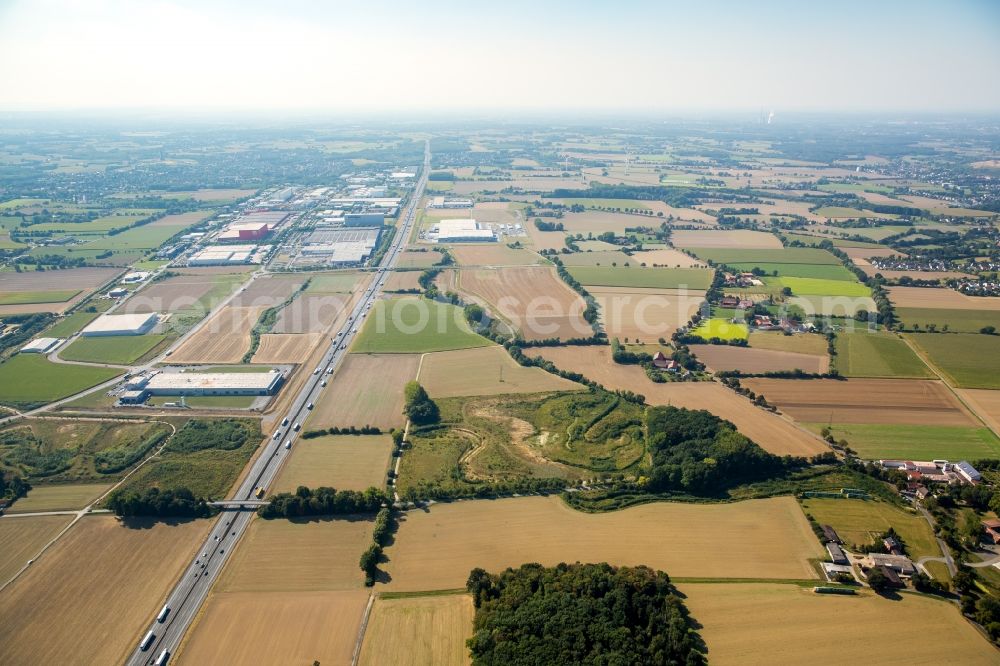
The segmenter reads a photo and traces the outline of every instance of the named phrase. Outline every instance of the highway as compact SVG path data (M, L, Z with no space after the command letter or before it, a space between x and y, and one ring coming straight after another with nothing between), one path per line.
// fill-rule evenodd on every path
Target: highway
M334 337L319 366L315 369L303 368L302 372L311 372L276 433L268 433L268 437L232 499L253 501L256 488L268 489L288 456L310 411L308 406L317 401L323 389L323 382L335 380L333 374L344 358L370 306L379 298L388 271L394 267L410 236L419 203L425 189L430 168L430 149L427 141L421 175L413 191L390 246L383 257L365 291L341 329ZM173 655L200 609L211 588L253 517L253 512L248 510L222 511L204 544L197 551L194 560L186 569L165 602L170 610L162 623L155 620L141 635L135 636L136 649L126 663L132 666L154 663L164 650ZM153 632L154 636L145 650L139 648L147 630Z

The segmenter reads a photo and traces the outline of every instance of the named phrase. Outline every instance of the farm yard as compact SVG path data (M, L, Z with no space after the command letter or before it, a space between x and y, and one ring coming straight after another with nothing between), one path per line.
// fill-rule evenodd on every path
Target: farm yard
M800 380L755 378L743 380L743 385L759 394L763 394L769 402L798 421L815 423L894 424L972 426L977 424L970 414L942 383L937 381L882 379L851 379L842 381L826 379Z
M506 350L498 345L471 349L439 352L425 354L420 362L418 380L432 398L439 398L553 391L582 390L580 385L551 374L541 369L524 367L515 362Z
M580 354L578 349L571 347L546 347L527 354L551 360L560 369L578 372L612 390L628 390L643 394L650 405L670 405L692 409L703 409L731 422L744 434L766 450L777 455L789 455L810 456L825 452L828 448L820 439L798 428L787 420L756 407L750 401L715 382L691 382L655 384L649 381L642 369L636 366L624 366L613 363L607 348L590 348L587 354Z
M874 500L809 498L801 500L802 510L821 525L831 525L850 550L857 550L856 546L871 545L892 526L906 547L911 558L916 559L924 556L939 557L941 552L929 524L918 512Z
M379 487L384 483L391 459L392 441L388 435L335 435L312 438L300 438L295 445L291 456L285 464L274 486L274 492L294 492L298 486L316 487L329 486L341 490L353 490L362 491L370 487Z
M130 528L111 516L89 516L84 518L22 576L3 592L4 603L0 605L0 641L4 646L4 660L6 664L71 663L84 653L96 663L121 663L135 647L135 639L153 619L166 595L208 532L210 525L207 521L182 521L171 523L138 520Z
M363 666L379 666L383 664L433 664L441 666L462 666L471 662L464 642L472 633L474 610L471 597L465 594L438 594L424 596L378 597L374 603L366 631L359 663Z
M567 286L550 267L507 267L498 269L464 269L457 272L457 286L460 292L467 294L487 307L492 315L511 325L525 340L536 340L556 337L562 339L588 337L594 333L582 316L586 305L582 298Z
M403 426L403 386L416 377L420 359L418 354L349 354L320 398L306 426L313 429L370 425L385 429Z
M829 358L820 355L723 345L690 345L691 351L713 371L730 371L737 370L744 374L760 374L768 372L789 371L799 369L808 373L824 373L828 370Z
M657 502L603 514L584 514L571 509L559 497L523 497L489 501L467 501L434 505L423 511L410 511L401 516L395 543L384 551L389 561L383 566L391 578L385 588L392 591L415 591L453 589L463 586L471 568L479 567L492 571L533 561L548 565L569 561L606 561L615 565L644 565L670 572L673 577L752 578L813 578L817 575L808 560L821 556L822 550L793 498L787 497L717 505ZM739 549L719 547L717 536L725 532L743 546ZM475 528L489 524L489 531Z
M996 663L996 651L962 616L952 604L924 595L906 594L895 600L886 599L865 590L859 596L817 595L809 587L778 583L691 583L680 581L677 585L685 596L685 604L701 626L699 632L707 645L712 664L728 665L802 663L831 659L863 662L871 657L873 646L879 645L887 634L921 636L948 635L949 641L927 641L916 656L905 651L888 653L879 658L880 663L906 665L915 663L956 663L982 665ZM767 628L768 641L760 641L762 627Z

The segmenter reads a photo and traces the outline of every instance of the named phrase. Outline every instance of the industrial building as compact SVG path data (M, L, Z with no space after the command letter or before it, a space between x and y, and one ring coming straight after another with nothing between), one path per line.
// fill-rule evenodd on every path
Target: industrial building
M219 234L218 239L221 242L232 242L261 240L269 234L271 229L267 223L262 223L252 222L250 223L234 223L228 226L224 231Z
M127 388L131 390L143 390L149 395L202 396L217 395L246 396L259 395L273 395L280 386L284 378L281 372L275 370L268 372L211 373L191 372L159 372L128 384Z
M381 230L377 228L358 228L348 229L340 229L316 231L309 235L301 249L301 255L335 266L346 266L359 265L369 258L377 245Z
M149 278L150 272L140 271L135 272L131 272L127 274L122 278L121 283L128 284L139 283Z
M437 233L437 239L438 243L455 242L495 242L497 239L493 229L485 228L473 219L443 219L431 230Z
M82 330L81 335L85 337L114 336L141 335L150 331L158 322L159 318L157 313L144 313L140 314L106 315L100 316Z
M361 212L359 213L348 213L344 215L344 226L349 227L381 227L384 223L384 214L381 212Z
M447 198L443 196L437 196L432 199L430 205L431 208L442 209L448 209L471 208L474 204L473 200L461 198Z
M257 248L257 245L240 245L220 246L216 245L207 247L192 255L187 262L189 266L205 266L246 264L250 262Z
M22 347L18 350L22 353L39 353L46 354L52 351L60 345L65 340L58 338L37 338Z

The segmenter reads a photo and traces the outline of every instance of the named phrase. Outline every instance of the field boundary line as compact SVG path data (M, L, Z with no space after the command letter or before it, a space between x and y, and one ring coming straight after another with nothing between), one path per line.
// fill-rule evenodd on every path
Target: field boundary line
M375 600L375 593L373 589L370 594L368 600L362 619L352 656L351 666L358 666L362 647L372 607Z

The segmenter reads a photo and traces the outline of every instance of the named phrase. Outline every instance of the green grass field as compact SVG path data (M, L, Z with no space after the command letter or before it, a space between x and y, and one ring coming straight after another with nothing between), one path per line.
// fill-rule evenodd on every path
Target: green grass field
M566 269L573 277L583 285L616 287L652 288L674 289L683 287L700 290L709 288L714 271L707 269L656 268L633 266L628 267L592 266L573 266Z
M924 330L930 324L934 324L940 332L946 324L949 331L971 333L978 333L983 327L993 326L1000 332L1000 311L947 309L941 308L894 308L896 318L908 328L918 324Z
M926 354L934 365L947 376L950 381L956 385L965 388L979 388L1000 389L1000 336L962 333L954 334L917 333L911 334L904 334L914 341Z
M733 324L728 318L714 317L708 319L702 320L695 328L690 331L690 334L706 340L717 338L724 340L731 340L744 339L748 338L749 330L746 324Z
M37 231L54 232L72 236L103 235L112 230L125 228L138 221L145 219L149 213L131 215L127 214L103 216L87 222L72 223L68 222L56 222L39 224L28 227L28 231Z
M836 366L841 375L849 377L882 377L915 378L935 377L934 374L910 348L903 339L894 334L880 331L871 332L860 328L852 332L843 331L837 334L835 347L837 352Z
M56 291L35 291L13 292L0 292L0 305L40 304L53 303L59 303L67 301L79 294L81 290L58 290Z
M59 319L54 325L45 331L44 335L47 337L66 338L76 333L100 315L96 312L86 312L80 311Z
M161 334L148 334L135 336L89 337L80 337L60 352L59 356L67 360L96 363L125 364L130 364L143 357L169 337Z
M799 277L764 277L763 281L767 286L780 288L788 287L792 290L792 294L796 296L833 296L856 297L871 297L871 290L866 286L856 281L836 280Z
M879 218L882 219L897 219L897 215L878 213L873 211L839 206L827 206L816 209L814 212L818 216L837 219L847 219L865 217L871 219Z
M824 264L837 265L841 263L839 259L824 249L816 248L746 249L723 249L717 248L699 249L690 249L697 257L703 260L710 260L717 264L806 264L813 265Z
M831 525L848 546L874 543L874 538L892 527L901 538L910 556L914 558L925 556L941 556L940 550L929 525L919 514L880 501L849 499L805 499L800 502L804 512L812 516L818 523Z
M473 332L466 321L461 309L452 305L421 298L405 298L378 302L369 314L351 349L355 353L417 353L460 349L491 345L489 340Z
M889 187L867 183L859 183L827 183L817 186L817 189L825 191L841 193L871 192L885 194L892 194L893 189ZM907 202L901 201L901 205L906 205Z
M951 460L991 458L1000 458L1000 440L987 428L952 426L915 426L891 424L834 424L830 430L836 439L846 439L852 449L856 450L862 459L900 459L923 460L944 459ZM828 424L808 424L810 428L818 432Z
M878 248L885 247L877 243L860 241L848 240L840 238L793 233L782 233L788 241L798 241L807 245L816 246L821 242L828 239L835 247L849 247ZM846 233L852 230L845 229Z
M557 200L566 206L581 205L587 208L611 208L649 210L649 205L640 200L626 199L592 198L569 198Z
M795 277L856 282L857 278L854 274L842 265L824 264L771 263L751 263L726 264L734 270L748 272L755 268L759 268L769 275L775 272L782 277Z
M82 391L121 374L119 370L99 367L88 367L51 363L42 356L33 354L19 354L0 365L0 403L24 407L54 401Z

